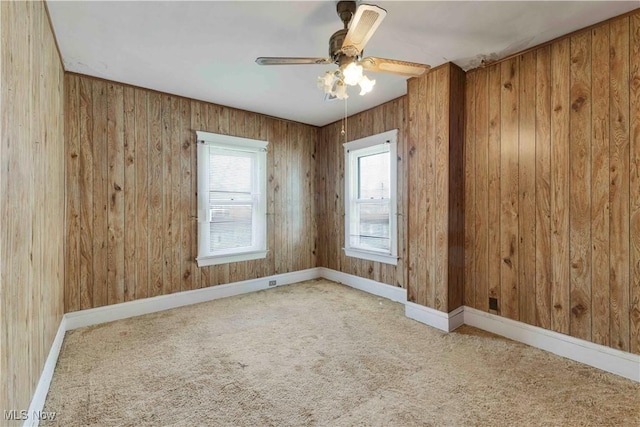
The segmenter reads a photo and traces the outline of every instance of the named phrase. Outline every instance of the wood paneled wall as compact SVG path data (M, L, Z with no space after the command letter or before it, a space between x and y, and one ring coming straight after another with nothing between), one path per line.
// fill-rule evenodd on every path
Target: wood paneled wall
M464 227L464 186L463 177L464 155L464 95L465 73L455 65L449 63L431 71L423 77L408 80L408 147L407 151L408 199L408 300L428 307L447 312L463 305Z
M318 254L318 265L400 287L407 288L409 300L443 311L449 311L462 305L464 252L463 169L464 72L454 65L447 64L418 79L410 79L408 87L408 95L355 115L349 117L346 128L349 141L358 139L393 129L399 129L398 146L398 252L400 258L397 266L344 256L344 138L341 134L342 121L321 128L317 152L318 165L316 186L317 194L316 203L319 222L319 234L322 238Z
M0 54L0 120L0 332L0 416L4 417L4 410L27 410L63 314L63 241L64 215L63 70L43 2L0 2L1 49Z
M395 129L399 130L397 143L398 165L397 189L398 205L398 252L399 258L397 266L345 256L343 250L344 242L344 149L345 137L341 135L342 120L320 128L317 148L316 195L316 212L319 227L318 266L325 267L400 287L406 287L406 267L407 247L406 243L407 229L407 194L406 142L405 122L406 114L406 97L403 96L374 108L348 117L347 126L347 139L351 141Z
M489 297L497 298L499 315L626 351L640 354L640 13L635 13L579 33L500 63L468 73L466 96L466 234L465 293L465 304L487 312Z
M67 312L315 267L316 222L314 201L315 151L317 128L252 113L70 73L65 77L66 127L66 180L67 196L65 308ZM266 259L200 268L194 262L197 250L196 195L196 158L195 129L235 136L268 140L268 255Z

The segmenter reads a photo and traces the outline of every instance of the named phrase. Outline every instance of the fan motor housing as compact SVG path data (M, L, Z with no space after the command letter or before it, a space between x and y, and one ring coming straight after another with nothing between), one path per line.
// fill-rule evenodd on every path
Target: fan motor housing
M347 33L349 29L343 29L334 33L331 37L329 43L329 53L330 57L336 60L338 55L340 55L343 43Z

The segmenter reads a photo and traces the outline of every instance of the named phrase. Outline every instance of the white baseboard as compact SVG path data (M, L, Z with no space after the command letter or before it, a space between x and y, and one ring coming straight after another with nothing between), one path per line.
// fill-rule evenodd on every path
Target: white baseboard
M463 311L464 307L460 307L449 313L447 313L424 306L410 302L405 302L405 316L417 321L436 328L446 332L451 332L463 324Z
M104 323L199 303L262 290L270 288L269 281L274 280L278 282L276 286L280 286L321 277L318 268L309 269L232 283L153 297L117 304L69 313L65 315L68 330Z
M407 293L406 289L401 288L369 279L323 267L319 267L321 277L330 280L344 284L353 288L357 289L398 302L405 304L407 301Z
M58 330L52 344L47 358L30 404L26 419L23 423L23 427L37 427L40 421L38 417L33 415L40 413L43 409L57 362L58 358L63 342L66 331L66 320L63 315Z
M464 323L529 345L597 368L635 381L640 383L640 355L625 352L559 333L467 307L464 307Z

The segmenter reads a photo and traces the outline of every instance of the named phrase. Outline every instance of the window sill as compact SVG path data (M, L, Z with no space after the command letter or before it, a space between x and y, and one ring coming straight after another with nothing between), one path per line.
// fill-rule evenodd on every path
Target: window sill
M349 248L343 248L346 256L374 261L387 264L397 265L398 257L390 255L373 252Z
M247 261L266 258L267 250L261 251L247 252L229 255L209 256L196 258L197 263L198 267L203 267L208 266L225 264L234 262L238 262Z

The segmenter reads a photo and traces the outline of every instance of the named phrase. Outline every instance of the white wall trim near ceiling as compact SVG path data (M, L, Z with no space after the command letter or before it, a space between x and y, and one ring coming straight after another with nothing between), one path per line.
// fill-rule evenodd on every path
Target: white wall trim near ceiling
M401 288L342 272L322 267L309 269L194 290L165 295L64 314L46 361L28 411L28 417L22 425L26 427L37 427L39 422L39 415L49 415L42 412L66 331L84 327L166 310L213 300L272 288L268 282L275 280L279 286L320 278L331 280L405 305L405 316L446 332L452 331L464 324L481 329L635 381L640 383L640 355L625 352L481 311L465 306L446 313L407 301L407 290Z

